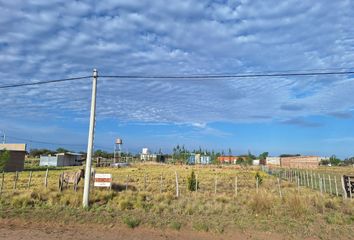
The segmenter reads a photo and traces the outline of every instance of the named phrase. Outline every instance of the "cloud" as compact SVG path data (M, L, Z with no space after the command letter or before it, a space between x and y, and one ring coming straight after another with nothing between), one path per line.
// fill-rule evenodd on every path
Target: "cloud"
M156 75L175 74L238 73L347 67L347 63L354 62L354 54L351 50L354 43L354 31L350 24L354 19L352 3L347 1L319 3L291 1L239 1L222 3L215 1L200 2L189 0L168 2L160 0L155 2L133 1L78 2L40 1L33 3L25 1L9 1L0 3L2 13L0 17L0 74L1 84L9 84L27 81L53 79L91 74L92 68L97 67L101 75L120 74L141 74ZM99 79L97 107L98 118L113 118L123 122L137 122L190 124L206 128L210 122L234 122L277 121L309 127L317 125L300 120L307 116L318 115L331 115L341 118L350 116L346 113L353 108L354 97L351 90L354 86L353 76L332 76L325 77L269 78L214 80L177 80L149 81L126 79ZM81 81L36 87L0 90L1 103L0 112L1 116L35 119L55 118L80 119L87 117L90 106L90 80Z
M295 119L291 119L283 121L282 122L283 124L294 125L302 127L307 127L311 128L316 127L320 127L324 124L321 123L309 121L299 118L293 118Z

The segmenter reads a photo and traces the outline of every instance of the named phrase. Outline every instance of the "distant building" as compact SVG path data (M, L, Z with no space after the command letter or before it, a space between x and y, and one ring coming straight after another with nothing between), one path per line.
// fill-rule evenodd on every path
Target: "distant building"
M9 151L10 157L5 166L4 169L5 172L18 171L22 171L24 168L24 164L26 152L26 144L0 144L0 150L5 150Z
M140 160L145 162L146 161L164 162L165 162L166 157L164 156L166 155L160 154L151 154L148 148L143 148L141 153L140 156Z
M318 168L320 164L321 160L327 160L328 158L316 156L294 156L292 157L281 157L280 160L280 166L286 168Z
M222 164L236 164L237 160L239 160L239 159L243 161L247 160L247 157L243 156L219 156L217 159L218 162Z
M265 164L265 165L272 166L280 166L280 157L266 157Z
M206 165L211 163L211 159L210 156L207 155L195 154L194 153L190 155L188 159L188 163L193 165L195 164L199 164Z
M78 166L82 164L82 154L75 153L69 152L65 152L67 153L59 153L54 156L46 155L48 156L40 156L40 166L53 166L57 167L62 166Z
M261 165L260 164L260 159L254 159L256 160L252 160L252 165L257 166Z

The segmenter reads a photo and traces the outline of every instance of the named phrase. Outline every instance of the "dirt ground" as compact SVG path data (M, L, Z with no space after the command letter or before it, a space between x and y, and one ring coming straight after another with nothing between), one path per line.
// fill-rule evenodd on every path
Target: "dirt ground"
M78 224L72 225L67 225L57 224L53 221L44 223L32 222L16 219L0 219L0 239L13 240L34 240L43 239L47 240L62 239L75 239L80 240L93 239L118 240L116 239L133 240L138 240L142 239L147 240L163 240L172 239L195 240L201 239L205 240L232 239L286 239L286 237L273 233L260 233L238 232L219 234L214 233L183 230L179 231L166 229L164 230L141 227L131 229L123 225L119 226L83 225Z

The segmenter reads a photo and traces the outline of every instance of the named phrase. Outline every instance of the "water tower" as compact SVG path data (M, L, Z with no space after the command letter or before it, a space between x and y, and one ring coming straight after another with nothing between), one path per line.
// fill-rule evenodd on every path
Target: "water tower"
M118 138L115 140L114 151L114 163L119 162L120 162L121 158L121 149L122 143L123 145L122 139Z

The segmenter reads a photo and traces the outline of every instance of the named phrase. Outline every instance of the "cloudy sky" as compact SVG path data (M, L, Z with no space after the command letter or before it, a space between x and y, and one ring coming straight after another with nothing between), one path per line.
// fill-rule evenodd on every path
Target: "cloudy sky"
M281 72L341 71L354 69L354 1L264 1L260 0L222 1L197 1L191 0L169 1L114 0L102 1L56 1L38 0L34 1L0 0L0 85L74 77L91 76L93 68L97 68L100 75L178 75L231 74ZM139 151L142 147L169 152L175 144L184 144L190 149L199 147L219 150L231 148L234 154L268 151L273 155L289 153L348 156L354 155L354 75L339 75L335 76L290 77L265 77L221 80L163 79L158 80L99 78L97 103L96 148L112 150L115 136L123 138L125 151ZM86 149L91 91L90 78L79 81L0 90L0 131L6 132L8 142L27 142L30 147L42 147L55 148L60 145L73 150L82 150Z

